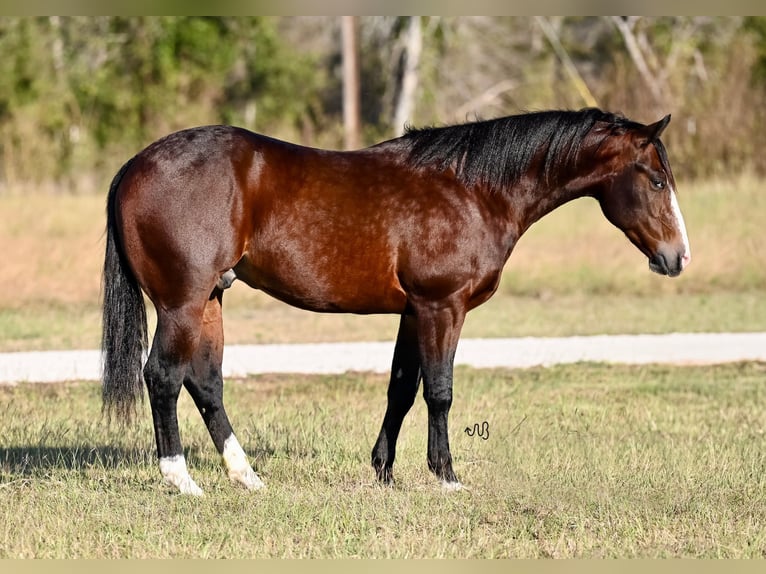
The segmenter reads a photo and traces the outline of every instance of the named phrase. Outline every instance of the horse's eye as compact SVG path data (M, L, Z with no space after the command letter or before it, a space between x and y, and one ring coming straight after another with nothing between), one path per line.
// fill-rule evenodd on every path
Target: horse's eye
M658 190L661 190L665 188L665 181L661 179L656 178L652 178L651 183L654 188Z

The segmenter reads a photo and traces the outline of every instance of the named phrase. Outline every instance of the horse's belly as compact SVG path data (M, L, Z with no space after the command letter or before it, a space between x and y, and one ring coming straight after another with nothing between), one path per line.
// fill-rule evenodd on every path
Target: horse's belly
M335 265L318 266L299 259L288 257L275 258L261 257L257 263L247 256L235 267L237 278L254 288L259 289L284 302L303 309L320 312L372 314L377 313L402 313L406 305L406 296L394 273L386 272L377 273L375 269L370 267L344 265L337 261Z

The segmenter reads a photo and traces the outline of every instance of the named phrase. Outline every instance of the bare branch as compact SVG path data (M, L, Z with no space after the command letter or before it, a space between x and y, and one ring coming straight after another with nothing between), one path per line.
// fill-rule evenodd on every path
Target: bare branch
M517 83L512 80L503 80L490 87L482 93L460 106L454 113L454 119L457 121L464 121L466 114L480 109L492 103L502 94L517 88Z
M551 44L557 56L563 65L573 84L587 106L592 107L597 107L597 102L560 41L558 34L545 16L536 16L535 19Z
M611 20L621 34L625 43L627 49L639 73L652 94L654 99L657 104L663 103L666 99L660 82L650 70L642 52L633 30L631 23L618 16L610 16Z

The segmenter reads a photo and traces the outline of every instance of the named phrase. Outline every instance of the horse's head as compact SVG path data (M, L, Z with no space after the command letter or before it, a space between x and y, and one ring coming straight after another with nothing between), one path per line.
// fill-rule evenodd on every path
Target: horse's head
M675 190L675 182L664 147L659 138L670 120L670 114L652 125L628 128L624 133L607 138L610 142L604 148L610 157L608 164L609 173L596 196L607 219L624 232L633 244L649 258L649 267L653 272L674 277L679 275L690 261L691 255L685 224L678 203Z

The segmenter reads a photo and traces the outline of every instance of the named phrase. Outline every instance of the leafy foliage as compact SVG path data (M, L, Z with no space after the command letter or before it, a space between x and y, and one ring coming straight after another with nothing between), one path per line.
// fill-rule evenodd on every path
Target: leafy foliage
M183 17L55 17L27 19L5 19L0 25L0 118L4 119L3 140L4 180L54 178L76 169L98 168L103 161L114 171L113 153L130 154L165 133L194 124L228 122L256 128L255 106L257 101L257 126L264 130L297 123L310 103L315 71L310 57L292 53L289 47L280 43L271 20L257 18ZM302 88L307 98L291 97Z
M753 68L753 78L762 84L766 84L766 17L760 17L752 16L745 19L744 28L754 36L757 53L757 59Z
M229 123L310 145L333 147L341 146L341 42L337 17L119 17L117 16L0 18L0 190L27 184L54 182L55 187L76 190L85 177L99 183L87 187L101 189L122 161L153 140L173 130L208 123ZM677 176L706 176L746 169L766 172L766 159L756 151L765 143L766 21L763 17L668 17L547 17L545 35L539 17L421 17L422 50L417 71L419 77L410 125L418 126L457 123L549 108L578 109L586 105L574 81L586 86L601 108L648 122L672 112L675 127L666 133ZM401 91L408 17L365 17L359 19L363 137L367 144L392 136L395 104ZM559 49L554 51L548 31L552 29ZM738 118L738 130L730 130L732 118ZM630 30L634 43L626 42L625 30Z

